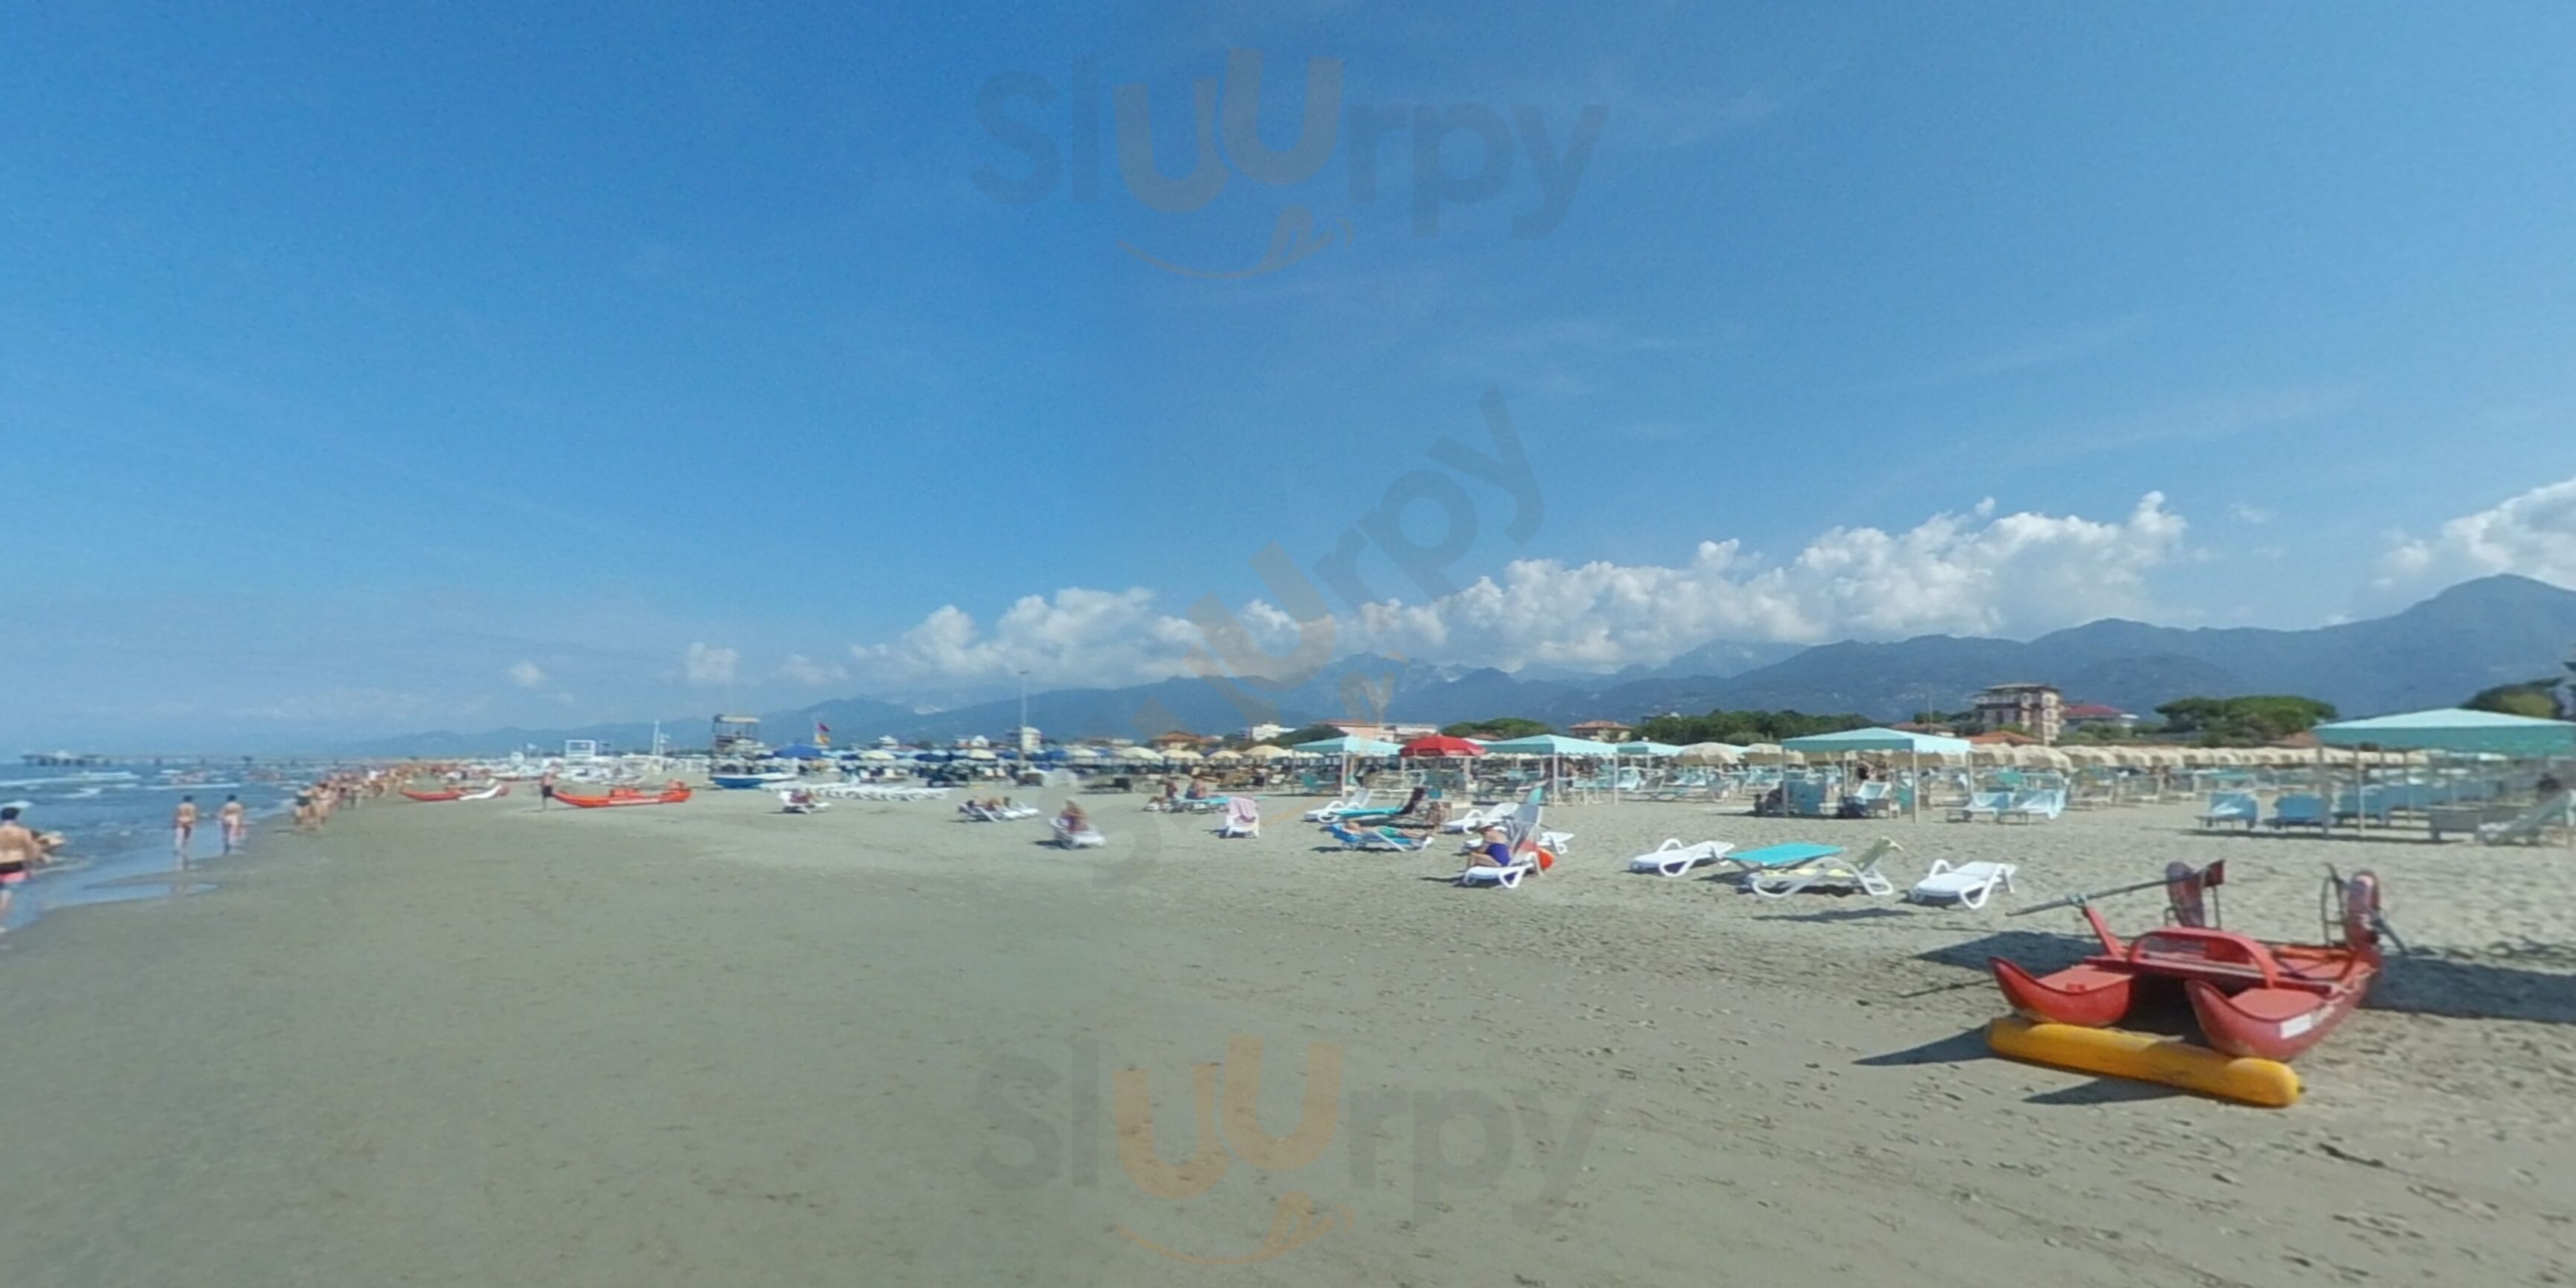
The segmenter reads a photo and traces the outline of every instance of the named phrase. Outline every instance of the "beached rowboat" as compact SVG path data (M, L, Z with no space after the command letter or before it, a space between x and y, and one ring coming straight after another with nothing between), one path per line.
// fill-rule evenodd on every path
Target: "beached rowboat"
M558 802L581 808L592 808L670 804L687 802L691 796L691 789L679 782L671 781L657 794L648 794L631 787L614 787L604 795L586 796L567 793L559 789L553 798Z
M2104 950L2066 969L2038 976L2001 957L1989 959L1999 986L2016 1012L2032 1020L2107 1029L2129 1014L2142 989L2177 982L2187 997L2210 1047L2228 1055L2286 1062L2317 1044L2360 1004L2382 966L2379 885L2373 873L2359 872L2348 880L2330 875L2327 891L2339 944L2270 943L2204 924L2203 892L2223 879L2223 864L2200 872L2176 863L2167 878L2177 923L2153 928L2126 942L2113 934L2085 895L2066 900L2081 908Z
M462 799L463 793L455 790L424 792L403 789L400 794L413 801L432 803L456 801Z

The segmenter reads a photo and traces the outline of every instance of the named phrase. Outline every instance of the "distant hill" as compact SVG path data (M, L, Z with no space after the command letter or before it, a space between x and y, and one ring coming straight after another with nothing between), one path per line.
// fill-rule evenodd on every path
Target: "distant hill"
M2142 713L2180 696L2293 693L2320 698L2349 717L2454 704L2483 688L2556 674L2576 636L2576 592L2517 576L2493 576L2461 584L2389 617L2305 630L2177 628L2108 619L2023 641L1933 635L1885 643L1842 642L1809 648L1713 641L1663 667L1588 677L1560 670L1517 675L1360 655L1336 661L1299 686L1276 690L1182 678L1128 688L1053 690L1029 695L1030 722L1054 737L1147 736L1173 728L1225 733L1266 718L1292 727L1322 719L1377 716L1436 725L1515 714L1562 726L1588 718L1634 719L1659 712L1754 708L1857 713L1893 722L1925 709L1958 710L1983 686L2016 680L2056 684L2074 701L2099 702ZM819 717L843 746L888 735L907 740L1003 734L1019 722L1017 695L931 713L861 697L762 716L773 740L799 736ZM505 729L477 735L423 734L340 747L341 754L470 755L586 737L621 746L645 745L649 724L562 730ZM698 740L702 716L664 725L684 745Z

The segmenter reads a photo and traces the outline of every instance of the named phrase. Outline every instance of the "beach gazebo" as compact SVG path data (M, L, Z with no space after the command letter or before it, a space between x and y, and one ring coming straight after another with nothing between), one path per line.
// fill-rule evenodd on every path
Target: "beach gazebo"
M1337 756L1341 759L1340 781L1346 791L1351 781L1351 762L1354 758L1395 756L1401 749L1396 743L1348 735L1301 744L1290 749L1297 753L1324 756Z
M1568 757L1607 757L1616 755L1614 745L1558 734L1539 734L1519 738L1485 743L1487 754L1535 757L1544 757L1548 762L1548 781L1552 785L1558 780L1561 759Z
M2358 764L2365 752L2436 752L2464 756L2490 756L2543 761L2576 756L2576 722L2455 708L2445 708L2322 724L2314 728L2320 762L2331 756ZM2356 772L2356 804L2366 783L2366 769ZM2356 809L2356 824L2366 823L2369 810Z
M1974 749L1973 744L1958 738L1878 727L1790 738L1780 744L1781 750L1811 756L1845 756L1861 752L1904 753L1909 757L1909 774L1915 788L1910 794L1913 819L1920 821L1920 760L1927 754L1939 759L1952 757L1967 758Z

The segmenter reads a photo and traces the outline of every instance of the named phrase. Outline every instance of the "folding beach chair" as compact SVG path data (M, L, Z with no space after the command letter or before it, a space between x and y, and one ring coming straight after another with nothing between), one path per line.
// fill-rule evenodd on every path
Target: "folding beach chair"
M1221 837L1258 837L1260 825L1259 801L1249 796L1235 796L1229 800L1227 817L1217 833Z

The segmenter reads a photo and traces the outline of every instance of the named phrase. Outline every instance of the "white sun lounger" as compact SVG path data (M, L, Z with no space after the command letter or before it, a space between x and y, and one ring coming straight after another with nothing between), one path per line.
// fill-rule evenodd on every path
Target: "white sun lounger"
M2576 792L2563 792L2536 805L2519 817L2506 821L2479 825L2476 834L2478 841L2485 844L2500 844L2518 842L2537 844L2544 840L2547 830L2553 825L2576 825Z
M1657 849L1631 858L1629 869L1632 873L1655 872L1667 877L1680 877L1698 864L1715 862L1726 856L1734 848L1730 842L1706 841L1687 846L1675 838L1667 838Z
M1079 832L1068 829L1060 819L1049 820L1055 843L1064 848L1071 849L1105 846L1105 836L1094 828L1086 827Z
M1323 806L1306 812L1302 817L1305 822L1327 822L1338 818L1345 812L1368 808L1373 792L1365 789L1355 797L1347 799L1335 799Z
M1924 877L1907 892L1907 899L1918 902L1953 902L1970 910L1982 908L1997 888L2011 890L2015 865L1980 861L1953 866L1946 860L1936 859Z
M1535 854L1506 866L1481 864L1468 867L1457 876L1457 884L1464 886L1494 884L1506 889L1516 888L1523 878L1538 873L1539 867Z

